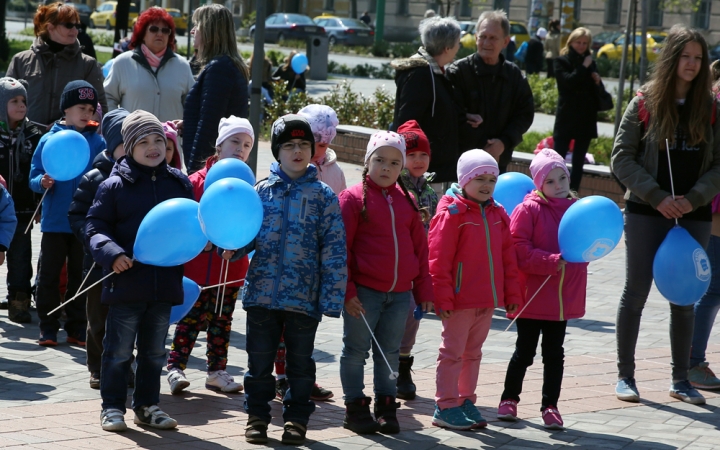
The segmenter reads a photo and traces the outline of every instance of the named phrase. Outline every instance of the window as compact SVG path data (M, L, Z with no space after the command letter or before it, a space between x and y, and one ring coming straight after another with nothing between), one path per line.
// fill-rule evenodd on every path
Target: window
M471 17L472 15L472 1L470 0L461 0L460 9L459 15L463 17Z
M708 29L709 25L711 2L710 0L702 0L698 6L698 10L693 12L691 22L692 27L700 29Z
M663 23L663 19L662 0L649 0L648 3L649 3L648 26L651 27L662 27Z
M329 11L334 11L334 0L325 0L324 3L324 10Z
M409 13L409 0L398 0L397 5L397 14L400 15L408 15Z
M367 11L370 13L375 13L376 11L376 0L369 0L368 3Z
M607 0L605 3L605 24L620 24L621 19L622 5L622 0Z
M509 16L510 0L493 0L493 9L496 10L502 9L503 10L507 13L509 18Z

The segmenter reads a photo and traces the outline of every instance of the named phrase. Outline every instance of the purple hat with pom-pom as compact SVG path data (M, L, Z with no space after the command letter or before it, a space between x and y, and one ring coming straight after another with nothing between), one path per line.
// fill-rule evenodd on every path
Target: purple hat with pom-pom
M367 165L369 159L376 150L382 147L387 146L395 148L401 152L402 156L402 163L404 168L406 156L406 144L404 138L397 133L390 131L379 131L371 136L368 143L364 162Z

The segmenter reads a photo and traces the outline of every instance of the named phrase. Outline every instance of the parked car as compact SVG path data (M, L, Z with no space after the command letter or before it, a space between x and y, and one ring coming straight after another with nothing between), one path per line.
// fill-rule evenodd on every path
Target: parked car
M100 4L90 16L90 27L94 28L102 26L109 30L114 28L116 25L116 19L117 1L108 1ZM130 3L129 23L130 23L139 16L139 7L134 3Z
M90 26L90 17L93 12L92 8L86 4L80 3L73 3L67 2L69 3L64 3L68 6L70 6L76 9L79 15L81 23L88 27Z
M711 62L718 60L720 60L720 42L719 42L709 48L709 57Z
M309 37L314 36L325 36L326 33L323 27L317 25L309 16L292 13L275 13L267 17L265 23L265 42L274 42L278 43L287 39L298 40L304 40ZM255 25L250 27L250 37L254 39Z
M593 36L593 40L591 45L591 49L593 54L597 54L601 47L609 43L611 43L623 34L621 31L603 31Z
M524 42L529 41L530 37L526 25L520 22L510 21L510 35L515 37L515 41L518 48ZM476 40L475 36L476 28L475 30L476 24L472 24L472 26L468 27L464 34L461 34L461 45L466 48L471 49L476 49Z
M188 15L175 8L164 8L173 19L175 26L176 30L176 34L181 36L184 35L187 30L188 26ZM137 21L138 17L136 17L132 20L131 27L135 28L134 27Z
M325 29L330 45L340 44L348 46L372 46L374 39L374 31L365 23L357 19L320 16L313 19L316 24Z
M621 35L611 43L607 44L600 48L597 54L597 58L605 58L613 60L619 60L622 56L622 50L625 43L625 35ZM647 36L647 55L648 61L652 62L656 60L662 46L658 44L649 33ZM636 33L633 45L629 46L628 51L628 58L632 58L633 46L635 49L635 62L639 62L641 50L641 33Z

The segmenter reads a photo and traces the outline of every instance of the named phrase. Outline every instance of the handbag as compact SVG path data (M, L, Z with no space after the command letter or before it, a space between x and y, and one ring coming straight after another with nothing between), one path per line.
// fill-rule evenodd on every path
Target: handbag
M596 93L597 97L598 111L606 111L611 110L614 106L613 98L606 90L602 82L598 85L596 85Z

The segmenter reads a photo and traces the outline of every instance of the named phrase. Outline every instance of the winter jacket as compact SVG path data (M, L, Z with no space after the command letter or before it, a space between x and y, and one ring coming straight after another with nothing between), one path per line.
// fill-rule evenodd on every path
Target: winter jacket
M325 156L321 161L311 163L318 169L318 179L328 185L333 191L337 195L343 190L347 188L345 176L341 168L337 163L337 158L336 154L333 150L328 148Z
M18 221L16 217L14 203L12 198L8 191L4 187L0 186L0 252L4 252L8 249L13 238Z
M528 47L525 59L526 74L537 74L542 70L545 57L543 42L536 36L533 36L528 42Z
M136 48L132 51L125 52L116 57L111 70L104 83L109 109L112 110L121 107L131 112L140 109L150 112L163 122L182 118L186 96L195 82L189 64L186 60L169 49L165 53L157 71L150 66L140 49Z
M545 56L546 59L552 59L556 58L560 56L560 51L562 35L560 32L551 31L547 36L543 44L544 49L546 53Z
M103 137L97 134L97 126L87 126L81 133L88 142L90 150L90 156L85 169L74 179L66 181L56 181L43 200L41 220L41 232L47 232L72 233L68 218L68 210L74 194L84 174L89 171L96 156L105 149L106 145ZM46 191L41 185L41 180L46 173L42 161L42 154L45 144L50 137L61 130L71 130L75 128L56 122L51 130L41 138L32 158L29 186L35 192L42 194Z
M95 59L83 54L78 41L57 53L53 53L47 43L42 38L37 37L29 50L24 51L14 55L8 67L6 76L25 80L30 84L27 89L28 97L28 112L27 117L31 120L47 126L64 116L60 108L60 101L63 90L69 82L77 80L84 80L92 84L98 94L98 101L102 107L103 111L107 111L107 105L103 83L103 77L101 67Z
M346 301L357 296L357 284L384 292L403 292L412 290L416 304L434 301L433 286L428 267L428 252L427 239L420 215L408 201L397 183L387 188L382 188L366 177L366 204L368 220L364 219L361 214L363 206L363 183L359 183L341 192L339 198L347 236L348 262L348 286L346 296Z
M567 263L558 272L558 265L561 259L558 237L558 232L560 221L565 212L578 199L567 199L547 198L540 192L533 190L513 212L510 223L510 228L514 241L518 264L521 274L521 284L525 300L529 300L537 291L538 293L522 314L521 318L544 320L561 321L583 317L585 313L587 274L588 263ZM538 291L549 275L549 281Z
M499 160L500 169L505 169L512 159L512 152L517 145L522 142L522 137L532 124L534 116L534 105L532 92L526 78L515 64L507 62L501 54L497 65L487 66L476 52L450 65L445 73L452 83L456 96L463 107L463 114L468 113L479 114L484 120L476 129L464 122L460 128L460 151L486 147L488 139L500 139L505 146Z
M26 224L31 221L39 198L29 187L29 180L33 153L37 147L42 136L41 130L26 118L21 126L9 132L6 125L0 123L0 175L8 182L8 190L13 198L15 212L19 222Z
M184 120L183 143L185 163L189 173L202 169L207 158L215 154L215 141L218 135L218 126L221 118L233 115L244 118L248 118L248 81L228 56L219 56L208 63L187 95L185 101L183 118Z
M281 65L276 70L272 75L272 77L278 78L286 81L286 89L288 92L292 89L298 89L304 91L306 88L306 82L305 73L300 74L300 77L296 79L296 72L290 67L285 67Z
M571 48L569 53L554 60L554 67L558 90L558 101L553 134L555 138L559 137L577 139L591 139L597 137L597 118L598 106L597 91L598 87L592 79L592 73L598 71L594 60L588 68L583 65L583 61L586 55L580 55Z
M456 179L456 165L460 154L458 142L458 131L461 123L465 121L465 113L454 100L452 87L449 82L442 74L434 72L427 60L417 53L411 58L396 60L391 63L396 72L395 81L397 88L393 123L391 129L395 132L399 126L410 120L416 120L428 138L432 152L429 170L436 173L436 182L448 182Z
M191 279L202 286L209 286L218 284L223 282L224 272L222 275L220 269L222 259L215 251L211 250L202 253L184 265L185 276ZM206 167L191 175L189 179L193 187L193 193L195 200L199 202L204 192L205 184L205 179L208 171L218 159L210 157L206 163ZM230 263L226 281L230 281L244 279L246 275L248 267L248 260L247 256L243 256L240 260ZM243 285L243 282L227 284L227 287L238 287Z
M630 102L624 113L614 143L611 159L611 168L614 174L627 189L624 199L637 203L648 204L656 209L660 202L671 193L661 189L657 181L658 159L661 155L665 158L665 153L659 150L658 142L653 140L649 141L643 138L643 125L638 116L640 97L635 97ZM691 204L694 210L701 206L709 204L720 191L720 120L716 120L714 124L708 124L705 141L700 144L704 155L700 176L694 187L684 196ZM720 117L720 105L716 104L716 117ZM710 99L707 107L711 107Z
M402 181L408 190L415 198L420 209L424 208L428 213L430 218L424 225L426 233L429 231L430 221L436 212L438 202L438 198L436 193L429 183L434 181L434 174L427 173L416 181L412 177L407 169L403 169L400 176Z
M447 310L502 307L506 305L522 303L515 249L510 231L510 220L503 207L491 199L484 206L463 197L457 190L454 196L444 195L440 200L437 212L431 223L429 235L429 264L435 291L435 309Z
M322 316L339 317L342 309L347 279L345 232L337 198L330 188L317 180L317 168L309 165L306 174L290 182L277 163L272 163L269 178L258 183L256 189L262 201L264 214L262 226L251 248L255 253L251 261L242 295L244 309L259 306L269 309L303 313L320 321Z
M115 259L123 254L132 259L134 245L139 226L148 212L159 203L172 198L192 198L192 186L187 177L178 170L170 167L163 161L159 166L152 168L138 164L130 157L124 157L115 165L109 178L100 184L91 208L88 212L85 230L85 243L90 249L94 260L102 266L104 275L110 273ZM161 267L133 261L132 268L103 280L102 303L107 305L132 302L158 302L176 305L183 303L183 266Z

